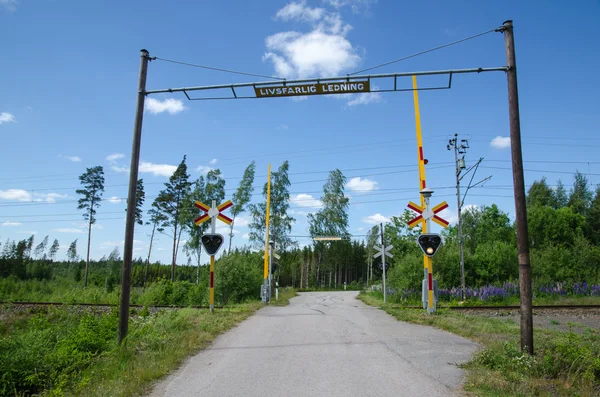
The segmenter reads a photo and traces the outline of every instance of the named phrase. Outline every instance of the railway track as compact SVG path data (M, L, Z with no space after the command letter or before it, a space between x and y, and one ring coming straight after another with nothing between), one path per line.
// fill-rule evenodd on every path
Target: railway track
M73 303L51 302L35 302L13 301L0 301L0 305L8 305L29 306L33 307L40 306L65 306L69 307L71 306L94 307L102 308L109 307L118 307L118 304L87 303ZM173 308L177 309L184 308L205 309L209 309L209 306L194 306L172 305L152 305L147 308L162 309ZM131 307L141 308L147 305L133 304L128 305ZM223 309L225 306L214 306L215 309Z

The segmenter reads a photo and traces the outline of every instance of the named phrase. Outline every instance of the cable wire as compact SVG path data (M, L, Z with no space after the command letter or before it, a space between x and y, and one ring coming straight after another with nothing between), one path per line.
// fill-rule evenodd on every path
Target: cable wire
M207 66L178 61L159 57L152 57L151 60L159 60L172 63L195 67L209 70L218 71L229 73L249 76L256 77L266 78L276 80L280 80L285 81L285 78L274 76L269 76L251 73L235 71L226 69Z
M391 61L387 62L371 67L348 74L350 76L361 73L388 65L408 59L415 57L447 47L466 41L488 34L499 30L496 28L475 35L452 42L423 51L416 53Z

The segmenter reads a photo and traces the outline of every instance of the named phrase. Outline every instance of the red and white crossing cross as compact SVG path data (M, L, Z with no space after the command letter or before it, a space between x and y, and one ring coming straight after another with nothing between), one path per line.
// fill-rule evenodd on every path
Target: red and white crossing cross
M211 207L197 200L194 205L195 207L200 209L205 212L204 214L194 220L194 223L198 226L208 220L216 216L220 220L229 225L233 222L233 220L220 212L224 211L234 205L233 204L230 199L216 207Z
M448 227L449 222L442 218L436 214L449 207L445 201L430 209L422 207L411 201L407 207L420 214L408 222L408 226L411 228L415 226L420 223L430 219L444 228Z

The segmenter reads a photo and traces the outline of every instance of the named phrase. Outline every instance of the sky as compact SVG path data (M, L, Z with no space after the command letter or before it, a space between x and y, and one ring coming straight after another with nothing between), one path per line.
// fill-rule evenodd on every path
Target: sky
M125 206L141 48L147 49L153 57L261 75L291 79L342 76L499 27L506 19L514 22L526 186L545 176L551 186L560 179L569 190L575 170L585 173L592 185L600 184L600 78L596 70L600 59L600 2L592 0L531 2L334 0L201 2L195 1L154 1L0 0L0 242L35 235L36 244L47 235L60 241L59 259L64 258L68 244L78 238L78 254L85 256L87 225L76 207L78 178L88 167L104 166L106 188L92 235L91 257L97 260L118 247L122 254ZM146 210L185 154L192 179L218 167L226 178L229 199L249 162L256 160L254 202L260 201L269 163L276 169L286 159L290 161L292 235L307 236L306 215L319 209L322 187L329 171L338 167L348 179L350 233L360 239L370 227L403 212L409 200L419 202L413 94L409 91L296 98L190 101L181 93L148 95L144 116L140 173L146 185ZM454 75L451 90L420 91L419 96L428 186L434 190L432 204L447 200L450 206L441 216L456 222L454 153L446 149L447 141L456 133L470 144L465 157L468 167L484 157L473 182L492 175L490 182L469 192L464 205L480 206L496 204L514 219L506 77L503 72ZM503 34L493 32L474 39L370 71L365 74L502 66L506 64ZM148 90L264 81L268 78L220 72L155 59L148 67ZM150 226L136 227L134 257L147 257ZM248 213L236 220L233 246L248 245ZM152 260L170 261L170 238L161 234L155 242ZM444 77L419 77L419 86L430 87L448 84ZM399 86L410 87L410 78L398 79ZM312 240L299 236L299 245L309 245ZM384 89L389 82L372 81ZM186 263L185 255L180 253L178 262ZM226 232L224 223L217 230Z

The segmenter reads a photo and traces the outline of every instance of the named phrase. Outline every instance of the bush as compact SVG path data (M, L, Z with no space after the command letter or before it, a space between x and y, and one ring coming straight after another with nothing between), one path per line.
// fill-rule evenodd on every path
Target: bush
M0 395L34 394L49 388L62 388L73 374L87 367L95 357L103 352L113 348L116 344L115 336L118 324L117 311L98 316L88 313L70 313L66 310L50 309L48 313L40 313L28 320L24 327L8 337L0 337L0 367L2 372L0 378Z
M226 256L218 261L215 266L215 299L219 304L240 303L250 299L258 299L263 278L262 267L262 253L235 253Z

